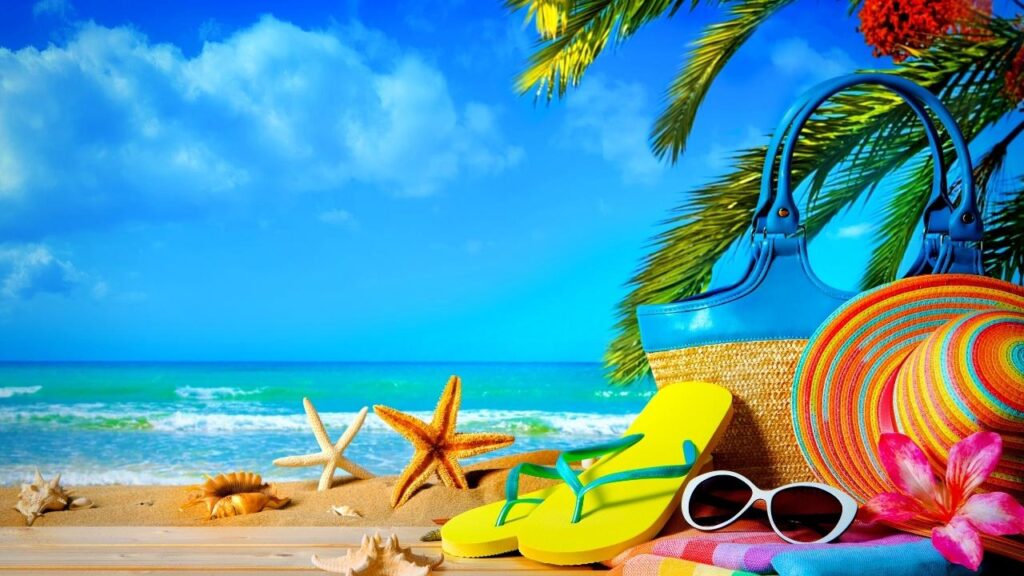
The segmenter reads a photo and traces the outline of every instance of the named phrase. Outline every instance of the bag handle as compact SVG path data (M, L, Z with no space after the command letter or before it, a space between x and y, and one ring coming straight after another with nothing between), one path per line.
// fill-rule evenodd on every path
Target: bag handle
M790 173L794 148L800 131L820 104L836 93L857 85L876 84L890 89L907 99L907 93L929 107L942 124L950 138L960 161L962 188L960 201L952 210L948 233L950 239L956 241L982 241L983 227L978 209L971 157L967 144L955 120L947 109L935 95L913 82L898 76L886 74L863 74L846 76L824 82L815 88L807 99L807 103L795 116L782 152L779 169L779 190L766 217L765 233L789 235L799 231L799 213L793 197ZM771 167L766 167L765 173L771 176Z
M933 168L932 192L925 210L924 226L926 234L947 234L949 213L953 206L948 193L945 160L937 130L925 107L914 97L897 91L922 122L930 150L934 159ZM758 202L754 212L752 227L752 233L765 232L768 214L775 197L772 185L776 158L783 139L788 133L794 118L808 103L813 93L809 91L804 93L785 113L768 147Z

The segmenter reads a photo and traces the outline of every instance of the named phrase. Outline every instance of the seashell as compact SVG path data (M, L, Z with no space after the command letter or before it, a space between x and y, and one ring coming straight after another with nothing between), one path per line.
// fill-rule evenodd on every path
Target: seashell
M194 492L190 494L187 501L181 506L181 510L203 503L207 508L210 518L221 518L258 512L266 508L276 509L288 504L289 498L278 498L272 485L264 483L260 475L250 472L236 472L213 477L207 476L206 482L193 488Z
M15 509L25 516L27 525L31 526L36 519L48 511L64 510L68 507L69 495L60 485L60 473L49 481L44 480L38 468L35 472L35 480L31 483L23 483Z
M379 533L375 533L372 538L364 534L359 550L349 550L345 556L331 559L321 559L316 555L311 556L313 565L328 572L343 574L350 576L426 576L443 562L444 557L430 557L414 554L399 544L397 536L393 534L383 541Z
M363 518L362 514L350 506L346 505L331 506L329 512L342 517L355 518Z
M69 510L75 510L93 508L94 506L93 502L89 498L83 497L73 498L69 504L68 507Z
M440 542L442 539L440 532L440 529L434 529L427 532L420 536L420 542Z

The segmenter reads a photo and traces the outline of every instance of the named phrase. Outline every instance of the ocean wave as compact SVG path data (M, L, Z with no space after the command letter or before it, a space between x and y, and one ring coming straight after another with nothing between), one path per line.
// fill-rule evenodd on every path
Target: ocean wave
M129 405L90 405L35 405L13 409L0 409L0 425L87 430L130 430L175 433L185 432L213 434L239 432L305 432L310 429L304 414L209 413L184 410L151 410ZM495 431L521 435L540 436L547 435L604 436L620 434L635 417L630 414L615 414L482 409L461 411L459 415L459 429L463 431ZM339 433L354 419L356 412L326 412L319 414L327 426ZM391 432L391 428L371 413L364 425L364 431L371 433ZM432 412L414 411L409 413L428 422Z
M242 397L260 395L264 390L264 388L249 389L250 390L230 387L212 387L208 388L188 386L175 388L175 394L179 397L187 399L203 400L205 401L221 399L232 399Z
M36 386L14 387L0 387L0 398L10 398L19 395L29 395L34 394L41 390L42 386Z
M640 390L619 388L617 389L610 389L598 390L594 392L594 396L602 398L649 398L653 396L655 392L654 390Z

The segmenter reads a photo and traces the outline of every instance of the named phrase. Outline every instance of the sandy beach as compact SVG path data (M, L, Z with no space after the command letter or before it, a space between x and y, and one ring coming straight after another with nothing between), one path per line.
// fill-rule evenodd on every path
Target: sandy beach
M34 522L35 527L62 526L432 526L463 511L504 497L504 486L509 468L520 462L552 465L557 455L557 451L539 451L489 460L466 467L470 489L460 490L446 488L436 479L418 491L408 503L396 509L390 508L389 499L395 476L383 476L365 480L356 480L339 472L331 489L323 492L316 491L318 472L310 468L310 481L275 483L279 495L292 499L286 507L248 515L212 520L205 518L204 507L198 506L184 511L178 510L190 491L188 486L105 485L101 486L65 486L76 495L90 498L96 506L91 509L48 513ZM19 486L0 487L0 526L25 526L24 517L12 508L18 499ZM362 514L362 518L341 517L329 512L330 507L344 504L352 507ZM537 490L553 481L523 477L521 487L523 491Z

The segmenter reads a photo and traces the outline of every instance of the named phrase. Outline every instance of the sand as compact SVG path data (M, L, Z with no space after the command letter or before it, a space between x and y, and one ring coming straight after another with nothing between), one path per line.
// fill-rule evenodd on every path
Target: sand
M188 486L133 486L129 485L67 486L75 495L88 497L96 506L91 509L47 513L33 523L35 527L58 526L431 526L463 511L504 498L504 486L509 468L520 462L553 465L558 451L540 451L489 460L466 468L470 488L465 490L449 489L436 479L419 490L405 505L393 510L388 502L396 476L385 476L364 480L356 480L339 471L331 489L320 493L316 489L320 471L309 468L310 481L276 483L278 495L291 498L289 505L279 510L266 510L255 514L212 520L205 518L204 509L201 505L184 511L178 510L189 492ZM0 487L0 526L25 526L25 518L12 508L18 499L19 487ZM362 514L363 518L343 518L329 512L331 505L350 505ZM552 481L523 476L520 488L525 493L549 485Z

